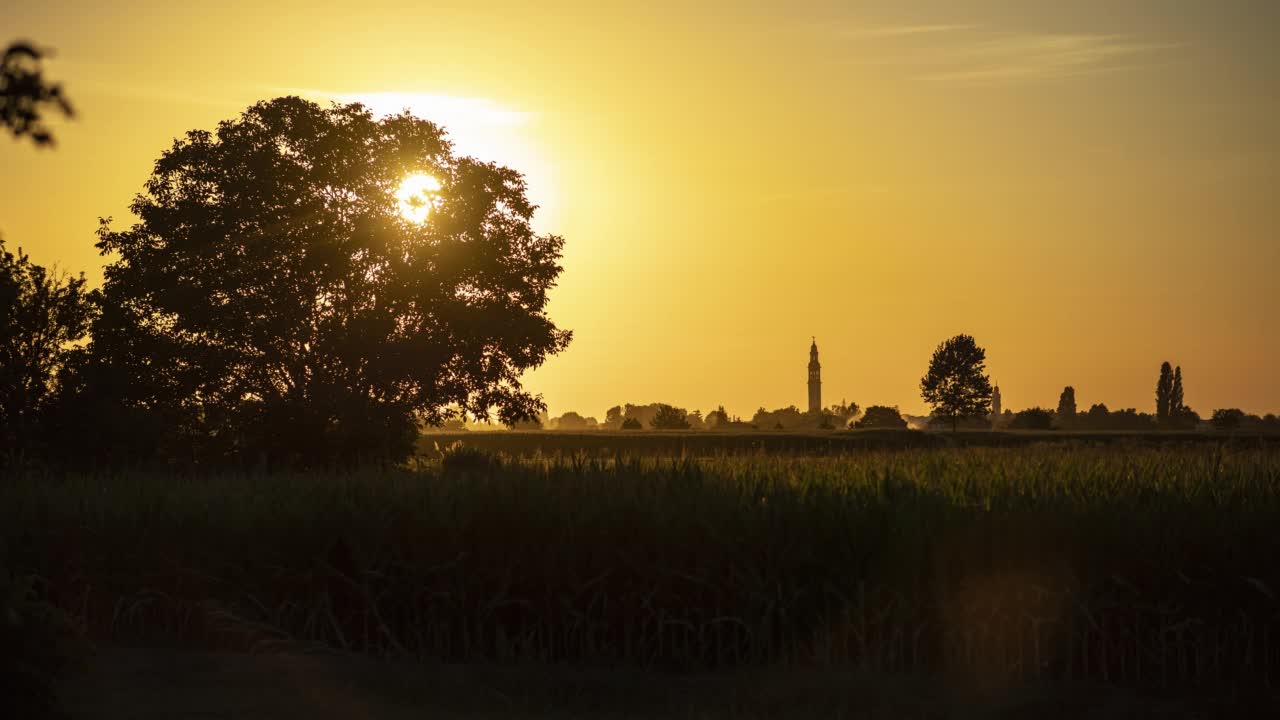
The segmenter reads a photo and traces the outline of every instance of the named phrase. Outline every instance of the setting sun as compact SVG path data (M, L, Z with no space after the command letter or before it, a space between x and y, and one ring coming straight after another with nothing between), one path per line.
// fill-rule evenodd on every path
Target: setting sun
M408 176L400 185L395 194L400 214L406 219L414 223L423 223L428 217L436 199L436 194L441 188L440 182L433 177L419 173Z

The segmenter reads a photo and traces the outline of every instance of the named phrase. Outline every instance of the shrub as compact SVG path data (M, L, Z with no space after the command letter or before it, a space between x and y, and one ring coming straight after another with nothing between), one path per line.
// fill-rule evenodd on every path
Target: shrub
M655 415L650 424L654 429L665 430L686 430L690 428L686 411L667 404L660 404Z
M862 417L854 423L854 428L865 429L905 429L907 424L896 407L880 406L869 406Z
M461 474L489 472L501 468L502 462L499 456L486 450L465 445L462 441L457 441L442 448L436 443L436 448L440 455L441 466L444 473L449 474Z
M1238 429L1243 422L1246 416L1244 412L1237 408L1215 409L1210 421L1215 429L1222 431Z
M1037 407L1027 409L1017 412L1009 426L1012 429L1035 430L1048 430L1053 428L1053 413L1046 409Z

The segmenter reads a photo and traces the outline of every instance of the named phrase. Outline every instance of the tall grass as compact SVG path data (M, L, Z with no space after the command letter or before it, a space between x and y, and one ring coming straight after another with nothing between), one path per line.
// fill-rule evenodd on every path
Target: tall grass
M557 457L493 462L482 454L453 453L415 470L299 475L159 475L24 478L0 485L3 563L41 578L54 602L72 612L101 640L260 649L321 646L377 655L466 660L578 661L678 667L754 664L849 664L881 672L962 674L984 682L1087 679L1141 686L1259 684L1280 681L1280 450L1062 448L1050 447L887 451L828 457L731 456L696 459Z

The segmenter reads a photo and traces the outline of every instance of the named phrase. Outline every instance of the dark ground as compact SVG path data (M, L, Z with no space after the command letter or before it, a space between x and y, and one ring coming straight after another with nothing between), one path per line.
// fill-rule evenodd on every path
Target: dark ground
M1099 686L1060 687L1055 689L954 687L943 683L868 676L853 670L752 670L724 674L678 675L630 670L392 663L328 654L261 655L115 648L98 651L85 670L68 676L60 690L61 701L72 718L226 718L688 718L998 718L1002 719L1280 717L1280 698L1227 701L1190 697L1178 699L1143 696Z

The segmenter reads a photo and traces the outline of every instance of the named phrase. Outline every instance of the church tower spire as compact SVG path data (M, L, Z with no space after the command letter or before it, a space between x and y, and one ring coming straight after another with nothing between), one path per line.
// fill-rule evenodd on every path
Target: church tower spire
M822 411L820 365L818 357L818 350L815 336L810 349L810 358L808 366L808 390L809 412L816 413Z

